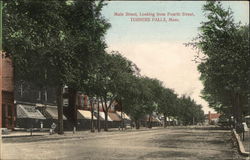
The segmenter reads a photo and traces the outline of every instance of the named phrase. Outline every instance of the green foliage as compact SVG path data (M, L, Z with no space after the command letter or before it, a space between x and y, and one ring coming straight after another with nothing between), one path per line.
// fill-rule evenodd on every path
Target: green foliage
M94 1L81 1L77 0L69 4L64 0L63 1L55 0L50 3L41 1L14 1L5 2L4 17L4 50L11 55L14 61L16 79L28 81L35 83L41 86L47 85L51 86L55 86L59 84L64 85L72 85L79 88L81 79L85 79L90 71L94 66L96 57L103 52L106 45L103 39L103 37L106 31L110 26L100 14L101 9L104 4L101 0L97 5Z
M162 88L162 91L160 95L159 93L159 95L158 112L163 114L164 115L177 116L177 96L172 89L166 88Z
M54 0L48 3L47 1L16 0L4 2L4 24L3 28L4 36L4 51L13 58L15 73L15 80L28 82L36 85L39 87L50 87L57 88L57 96L59 124L60 133L62 133L63 123L62 116L63 112L62 105L62 92L61 88L66 84L72 88L81 90L82 83L87 79L96 63L96 59L99 55L104 54L104 50L106 46L103 36L110 25L100 14L102 8L104 4L102 0L97 3L94 1L86 1L76 0L70 2L66 0Z
M113 102L116 99L121 98L124 90L128 85L129 81L128 77L130 77L135 72L135 68L133 67L133 63L124 57L118 52L113 52L110 54L106 53L100 56L97 60L98 64L97 64L89 75L89 76L84 83L84 87L83 87L88 94L95 96L101 97L107 101Z
M235 117L240 118L242 110L247 106L247 97L249 94L250 57L249 46L249 25L243 25L235 23L233 19L233 12L229 9L227 10L223 9L220 2L213 2L209 1L204 5L203 10L207 18L207 22L202 22L202 26L200 28L200 33L193 43L190 44L194 46L192 47L198 48L199 52L197 57L200 62L198 69L201 73L201 79L204 85L204 89L202 92L204 99L208 101L211 107L220 112L223 112L229 114L233 114ZM201 58L200 53L201 51L203 55Z
M193 100L189 97L183 96L178 99L178 106L177 104L178 110L178 118L184 125L197 124L199 122L204 122L204 112L202 111L202 107L201 105L197 105L194 100Z
M39 86L46 81L61 84L71 78L72 76L70 72L71 69L70 62L73 61L71 55L68 54L68 50L65 48L67 40L61 37L65 34L65 29L64 25L65 21L59 14L63 12L62 2L54 1L50 4L45 2L39 1L9 1L5 3L4 16L4 25L3 29L4 35L4 50L13 57L15 68L15 75L17 79L36 82ZM63 75L68 74L67 78Z

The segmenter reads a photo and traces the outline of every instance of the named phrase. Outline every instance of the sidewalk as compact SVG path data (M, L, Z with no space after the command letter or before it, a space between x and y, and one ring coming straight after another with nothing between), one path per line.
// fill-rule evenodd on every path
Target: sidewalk
M245 133L245 137L244 141L242 141L246 152L250 152L250 131L246 132Z
M21 137L36 136L42 136L50 134L48 133L50 132L38 131L32 132L32 134L31 136L31 132L25 131L12 131L8 134L2 134L2 138L8 138Z
M91 131L90 130L76 131L74 134L73 131L64 131L64 133L63 135L59 135L56 133L52 135L49 134L49 128L44 128L43 131L40 131L40 129L34 128L32 134L32 136L54 136L52 137L58 136L62 137L63 136L73 136L86 135L87 133L96 134L105 133L109 134L113 132L115 133L122 132L129 132L142 131L155 130L159 129L163 129L165 128L161 126L158 127L154 127L150 129L146 127L140 127L140 129L131 128L123 129L124 130L117 128L109 128L107 133L102 129L101 128L101 132L98 132L96 128L94 133L89 132ZM8 134L2 134L2 138L21 137L27 137L31 136L31 132L23 129L17 129L14 131L9 131ZM181 129L185 128L194 129L201 129L205 127L203 126L168 126L165 129ZM219 128L216 126L206 126L206 129L214 129Z
M158 129L162 129L164 127L155 127L151 129L150 129L143 127L138 130L134 128L133 129L119 130L119 128L109 128L107 133L102 128L101 132L98 132L96 129L94 133L91 133L90 130L80 131L76 131L74 134L73 131L64 131L64 134L62 135L60 135L56 133L52 135L50 135L49 131L33 131L31 136L31 132L27 131L11 131L7 134L2 134L2 138L4 139L9 138L30 137L35 136L33 137L38 137L38 136L46 138L68 138L85 136L89 135L98 134L110 134L122 132L126 132L143 131L154 130Z

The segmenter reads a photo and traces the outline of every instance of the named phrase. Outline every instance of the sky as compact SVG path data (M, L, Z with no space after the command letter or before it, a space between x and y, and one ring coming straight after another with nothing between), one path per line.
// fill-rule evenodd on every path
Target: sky
M198 64L193 61L196 51L189 47L187 47L183 44L190 42L197 36L199 27L201 22L206 20L201 8L205 2L199 1L197 2L187 1L108 1L102 12L103 16L111 23L111 27L107 32L105 37L108 47L107 51L118 51L124 56L135 63L141 70L141 74L152 78L156 78L162 81L165 87L172 88L179 95L185 94L193 98L197 104L201 104L206 114L209 111L214 112L214 110L209 107L207 102L202 99L200 93L203 87L202 83L199 79L199 73L196 68ZM222 4L224 8L230 7L234 13L235 23L240 21L244 24L249 24L249 2L245 1L224 1Z

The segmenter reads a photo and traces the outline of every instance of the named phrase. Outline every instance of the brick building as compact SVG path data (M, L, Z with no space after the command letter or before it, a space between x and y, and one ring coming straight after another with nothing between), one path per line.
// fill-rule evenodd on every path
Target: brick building
M219 118L221 114L217 113L211 113L209 110L208 114L205 114L206 122L206 123L210 124L214 124L218 123L219 119Z
M4 56L4 54L1 54L0 57L0 128L6 128L13 129L15 125L16 117L15 109L14 104L14 84L13 69L13 65L11 59Z

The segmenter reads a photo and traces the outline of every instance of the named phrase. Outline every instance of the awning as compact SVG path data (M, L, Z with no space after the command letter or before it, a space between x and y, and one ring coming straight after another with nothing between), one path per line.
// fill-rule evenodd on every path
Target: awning
M117 114L122 117L123 117L124 119L131 120L129 116L125 113L123 111L123 115L121 116L121 112L117 111Z
M155 119L160 123L162 123L162 121L158 118Z
M161 122L157 117L153 117L153 122L156 122L161 123Z
M17 118L24 118L39 119L46 119L40 112L37 108L36 110L35 104L33 107L33 105L29 105L19 104L17 106Z
M112 121L121 121L122 120L120 116L116 113L108 113L108 114Z
M96 118L98 118L98 114L97 111L94 111L94 114ZM106 119L102 118L99 114L99 119L102 121ZM99 113L100 113L100 112L99 111Z
M46 106L46 107L45 111L49 114L52 119L58 119L58 113L57 106ZM63 114L63 120L67 120L67 119Z
M78 110L77 115L77 119L91 119L91 112L87 110ZM97 117L93 116L93 119L96 120L96 118Z
M100 116L105 120L105 113L103 112L99 112ZM112 121L112 120L109 116L108 114L108 121Z
M250 119L250 115L244 117L247 119Z

